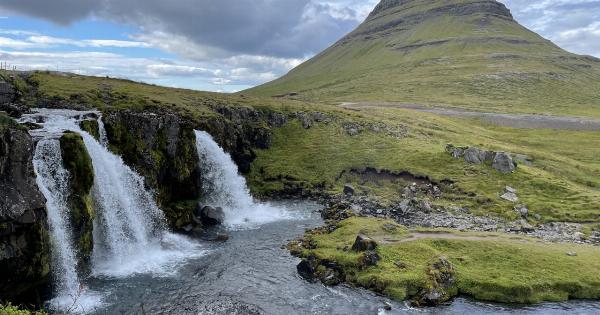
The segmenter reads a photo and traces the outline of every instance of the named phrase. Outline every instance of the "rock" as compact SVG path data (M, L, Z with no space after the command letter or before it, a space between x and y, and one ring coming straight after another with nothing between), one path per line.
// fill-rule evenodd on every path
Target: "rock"
M344 184L343 193L346 195L354 195L355 193L355 189L352 185L348 184L346 184L345 186Z
M516 167L515 163L514 163L510 154L503 152L497 152L494 158L492 163L492 167L498 171L504 174L509 174L515 171Z
M300 263L297 266L297 271L300 276L304 279L311 282L315 281L315 268L313 265L313 260L309 259L302 259Z
M358 265L361 270L365 270L369 267L377 265L380 259L380 257L375 251L371 250L367 250L358 257Z
M464 150L463 154L463 158L464 158L466 162L474 164L482 164L486 162L491 161L493 158L493 154L495 153L488 151L484 151L480 149L473 147L469 147L468 149Z
M502 199L512 202L518 202L519 199L517 195L513 193L507 192L502 195L501 196Z
M365 235L361 234L359 234L356 238L356 239L352 247L353 252L354 251L371 251L376 249L377 247L377 243L372 239Z
M38 294L37 290L45 285L48 279L50 268L50 242L48 238L47 217L44 197L39 190L36 181L32 160L34 152L34 144L29 134L15 123L0 113L0 117L10 122L8 126L0 124L0 296L1 301L11 300L25 295L30 296Z
M529 212L529 210L526 206L522 205L521 205L514 208L516 212L520 214L522 218L527 219Z
M516 189L511 187L512 186L506 186L505 188L505 192L516 194L517 192L517 190Z
M225 241L229 240L229 235L225 233L221 232L217 233L213 241L221 242L225 242Z
M452 264L444 257L440 256L440 257L435 258L428 269L428 283L421 289L413 300L413 304L420 306L436 306L449 300L453 295L457 294L455 287L455 271Z
M568 251L570 252L566 252L566 255L571 257L575 257L579 255L577 253L573 251Z
M223 223L225 219L225 215L223 209L220 207L205 206L201 209L200 216L200 217L203 223L207 225L218 225Z
M392 310L392 304L386 301L384 303L384 310L388 311Z
M464 151L468 148L466 147L456 147L452 144L447 144L446 147L446 152L448 152L451 156L455 158L459 158L463 156L464 155Z

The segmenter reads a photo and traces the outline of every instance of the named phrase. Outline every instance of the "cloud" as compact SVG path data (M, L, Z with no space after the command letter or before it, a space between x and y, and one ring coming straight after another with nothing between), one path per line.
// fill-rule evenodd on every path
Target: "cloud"
M19 39L4 37L0 37L0 47L21 50L35 48L45 48L62 46L90 47L95 48L108 47L131 48L149 48L151 45L145 42L135 41L111 40L97 39L75 40L73 39L47 36L32 32L16 30L0 30L0 34L14 35L18 36L29 35L28 37Z
M136 26L143 31L142 38L163 49L199 60L204 58L219 57L242 54L300 58L317 53L353 29L365 13L356 10L350 5L359 2L347 0L328 1L308 0L162 0L57 0L49 1L27 0L3 0L1 7L20 13L42 18L61 24L68 24L90 16ZM183 41L196 50L195 54L184 46Z
M534 31L551 40L561 47L573 52L592 55L600 57L600 34L598 34L598 21L600 21L600 0L544 0L540 1L520 0L500 0L509 7L517 20Z

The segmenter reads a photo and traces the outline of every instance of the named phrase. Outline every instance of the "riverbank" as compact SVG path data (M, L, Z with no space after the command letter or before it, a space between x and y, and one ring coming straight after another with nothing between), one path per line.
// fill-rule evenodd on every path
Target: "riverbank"
M374 218L352 217L308 232L305 236L289 245L291 252L305 260L298 266L299 273L310 280L319 280L327 284L347 283L369 289L400 301L409 299L415 305L437 305L461 294L480 300L511 303L537 303L543 301L562 301L570 299L600 299L600 248L587 245L546 243L537 239L501 233L474 233L429 229L410 230L390 220ZM355 244L358 234L374 243L368 248L358 248Z

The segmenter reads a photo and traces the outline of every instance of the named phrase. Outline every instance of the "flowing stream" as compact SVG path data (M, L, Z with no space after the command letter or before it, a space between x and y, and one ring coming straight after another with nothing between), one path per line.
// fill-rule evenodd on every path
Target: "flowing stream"
M196 131L196 137L206 204L223 207L227 226L208 229L206 239L190 239L167 231L162 212L144 186L143 178L107 149L106 133L100 123L100 142L79 128L78 120L86 118L87 113L61 110L40 110L37 114L28 115L22 120L41 123L44 128L30 131L38 142L34 159L38 185L47 200L48 216L52 245L54 288L48 303L49 311L59 313L124 314L393 314L595 314L600 313L600 302L576 301L561 303L546 303L530 306L513 306L475 302L461 297L451 304L429 309L414 309L404 303L397 303L367 291L346 286L330 287L305 281L297 275L296 268L299 259L292 257L282 245L304 233L305 229L322 225L318 204L302 201L290 201L267 204L253 201L243 178L229 155L206 132ZM71 237L68 204L68 173L63 166L58 138L66 130L76 131L81 134L93 163L95 180L92 192L96 214L94 225L94 249L91 275L79 275L75 257L77 252ZM227 232L231 238L226 242L207 241L213 234ZM392 305L392 311L383 310L384 301Z

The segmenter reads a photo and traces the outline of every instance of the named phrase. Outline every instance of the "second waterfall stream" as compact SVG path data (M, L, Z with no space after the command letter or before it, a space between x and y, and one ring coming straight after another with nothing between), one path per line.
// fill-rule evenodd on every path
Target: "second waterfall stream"
M231 156L222 149L206 131L195 131L197 149L199 155L202 181L205 203L214 206L222 207L225 213L225 224L230 228L236 229L257 227L261 224L293 218L290 213L283 208L271 206L267 203L260 203L254 201L246 184L245 178L239 174L238 168Z

